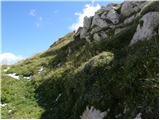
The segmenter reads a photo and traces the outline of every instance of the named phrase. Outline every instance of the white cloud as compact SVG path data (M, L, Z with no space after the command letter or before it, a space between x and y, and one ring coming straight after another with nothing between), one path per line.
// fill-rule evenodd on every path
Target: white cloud
M75 13L76 16L78 16L78 18L75 24L74 22L69 28L72 30L77 30L78 28L83 26L83 21L85 16L90 17L90 16L94 16L94 14L99 8L100 10L100 5L98 4L94 5L94 1L93 0L91 4L86 4L83 10L82 11L82 12Z
M3 53L1 54L0 55L0 64L5 64L10 65L8 64L13 64L23 59L25 59L21 56L16 56L15 54L11 53Z
M43 20L43 17L39 15L36 9L32 9L29 11L29 15L35 18L36 20L35 24L38 29L41 25Z
M36 9L31 9L29 13L29 15L34 16L38 15L37 14Z

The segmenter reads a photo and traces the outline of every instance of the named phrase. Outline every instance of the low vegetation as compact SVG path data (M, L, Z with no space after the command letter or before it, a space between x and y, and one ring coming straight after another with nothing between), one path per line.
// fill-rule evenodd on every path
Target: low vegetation
M60 38L57 42L50 46L49 50L22 61L14 65L9 66L5 65L2 66L1 77L2 75L1 83L2 87L1 92L1 106L2 118L12 119L23 118L43 118L48 119L53 118L57 119L62 118L95 118L100 116L102 118L112 119L119 118L117 119L150 118L159 118L159 110L158 106L159 102L159 72L158 68L159 64L159 36L155 35L152 39L148 40L139 41L132 45L130 43L139 23L138 17L131 23L118 28L114 28L110 30L106 28L102 29L109 37L103 40L95 41L91 35L89 38L89 42L85 39L80 39L80 37L75 37L73 32L68 34L62 38ZM144 14L155 5L155 2L145 6L144 11L140 14ZM9 74L13 74L19 76L20 80L12 78ZM115 33L115 29L121 29ZM157 10L157 8L153 8L152 11ZM101 10L97 12L101 15ZM120 8L117 9L120 13Z
M125 31L122 31L114 36L110 40L88 43L84 41L77 41L75 40L61 47L56 51L49 47L49 52L47 51L39 55L26 60L12 66L5 73L4 70L9 66L2 66L2 78L1 82L2 86L2 104L8 104L4 107L1 107L2 111L2 118L80 118L87 105L88 106L92 106L103 111L110 110L105 118L135 118L138 113L142 113L142 118L158 118L158 65L158 36L148 41L139 42L132 46L129 46L130 40L132 35L135 31L136 26L132 25ZM21 77L20 80L16 80L6 75L9 73L15 73ZM30 82L22 78L25 76L31 76ZM42 66L44 71L38 72ZM71 50L68 54L67 50L70 48Z

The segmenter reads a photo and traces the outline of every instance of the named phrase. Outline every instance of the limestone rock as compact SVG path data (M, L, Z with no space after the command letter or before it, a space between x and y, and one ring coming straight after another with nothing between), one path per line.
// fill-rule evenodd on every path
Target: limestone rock
M100 41L101 39L101 38L98 33L96 33L93 35L93 39L96 41Z
M103 5L102 9L105 9L103 10L108 11L113 10L111 9L118 10L120 7L120 5L113 3L109 4L108 5L104 7Z
M96 33L94 33L93 38L95 41L100 41L108 38L107 34L103 31Z
M145 5L145 1L136 1L138 2L132 1L125 1L122 6L121 11L122 16L127 17L133 14L134 13L135 13L141 10L141 8Z
M88 43L90 43L92 39L90 35L87 35L85 38Z
M132 23L135 19L136 15L133 15L129 17L124 20L124 24L128 24Z
M80 39L84 39L86 37L88 30L87 29L83 27L80 33Z
M140 12L140 15L143 15L148 12L153 11L159 11L159 1L148 1L144 6Z
M104 20L101 18L100 17L98 14L95 14L95 17L94 15L91 27L98 26L102 28L109 26L108 25L108 23Z
M99 15L100 15L104 13L105 11L107 13L112 9L118 10L120 7L120 5L112 3L110 4L109 4L106 6L102 6L101 9L100 9L95 13Z
M79 27L76 33L75 32L75 37L81 36L79 37L82 39L86 37L84 36L86 36L88 31L90 28L92 21L92 17L84 17L83 26L84 27Z
M115 24L119 23L120 17L120 15L113 9L111 9L107 15L107 20L108 18L111 22L112 21L113 24Z
M102 40L109 38L108 37L108 35L103 31L102 30L99 34Z
M84 17L83 26L84 27L87 29L89 29L91 25L92 21L92 18L94 17L86 17L88 16Z
M74 36L76 37L80 36L81 30L82 32L82 27L79 27L77 31Z
M134 35L131 41L130 45L131 45L137 42L138 41L142 41L146 39L146 40L151 39L154 35L158 34L157 33L156 29L157 31L159 24L159 12L150 12L146 14L140 19L139 23L140 22L138 26L137 27L136 33Z
M97 26L93 28L92 29L90 33L93 34L98 32L102 30L103 29L99 27Z
M119 28L115 29L114 34L115 35L116 35L125 30L126 28L124 26L123 28Z

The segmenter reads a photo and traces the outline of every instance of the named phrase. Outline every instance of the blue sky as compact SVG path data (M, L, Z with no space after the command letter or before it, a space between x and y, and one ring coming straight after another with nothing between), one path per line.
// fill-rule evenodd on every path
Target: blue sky
M91 4L91 2L76 2L72 1L68 2L63 1L59 2L58 1L54 2L36 2L32 1L24 2L13 2L9 1L11 2L2 2L1 5L2 11L1 15L2 25L2 53L12 53L16 56L20 56L26 58L43 51L48 49L51 44L59 38L72 31L71 29L71 25L77 22L79 17L74 14L78 12L83 12L84 9L86 4ZM111 1L106 2L95 2L94 5L98 4L102 5L106 5L107 3L112 1ZM114 1L115 2L121 2L124 0L116 0L118 1Z

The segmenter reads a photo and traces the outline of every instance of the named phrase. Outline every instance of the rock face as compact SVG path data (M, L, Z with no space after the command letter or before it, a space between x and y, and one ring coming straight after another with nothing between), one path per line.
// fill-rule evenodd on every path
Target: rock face
M101 41L102 40L107 39L108 36L107 35L105 32L101 31L101 32L96 33L93 35L93 39L97 41Z
M77 31L75 35L76 37L79 36L80 36L80 39L88 39L88 34L86 33L90 33L92 35L90 36L94 38L94 39L99 41L100 40L106 38L107 35L105 35L102 33L96 33L102 30L103 29L109 28L114 26L112 25L118 24L120 19L120 16L116 10L120 8L120 6L116 4L110 4L106 6L102 6L100 10L97 11L93 17L85 17L84 20L83 24L83 28L80 27Z
M122 16L127 17L131 15L140 11L141 9L145 4L144 5L145 2L144 1L140 2L141 1L136 2L132 1L127 1L122 4L121 12Z
M132 16L127 18L124 20L124 24L129 24L133 22L136 16L137 15L132 15Z
M100 17L100 15L96 14L93 18L93 19L91 27L93 28L95 26L99 26L100 28L104 28L108 26L108 24L105 20Z
M159 2L157 1L148 1L143 7L141 11L140 10L140 15L143 15L148 12L153 11L159 11Z
M113 24L115 24L119 23L120 17L120 15L113 9L111 9L108 13L106 19L110 19L108 20L112 21Z
M79 27L76 33L75 32L75 36L80 36L81 30L82 32L82 27Z
M90 17L84 17L83 27L80 27L76 33L75 32L75 36L79 36L81 40L82 39L86 39L86 41L94 41L92 40L98 41L105 40L109 39L108 31L111 30L116 34L123 30L126 26L133 24L137 24L137 28L136 32L133 37L130 44L131 45L139 41L146 39L146 40L151 38L155 35L157 34L157 26L159 25L158 20L158 14L159 14L158 10L159 6L157 1L126 1L120 5L116 4L110 4L106 6L102 6L95 14L94 16Z
M80 39L82 39L86 37L87 33L88 30L86 28L82 28L80 32Z
M137 30L132 39L130 45L131 45L137 42L137 41L141 41L147 39L147 40L151 39L154 35L156 35L158 31L159 19L159 12L150 12L146 14L139 20L139 23L137 27Z
M92 17L84 17L83 27L87 29L87 31L90 27L92 22Z

